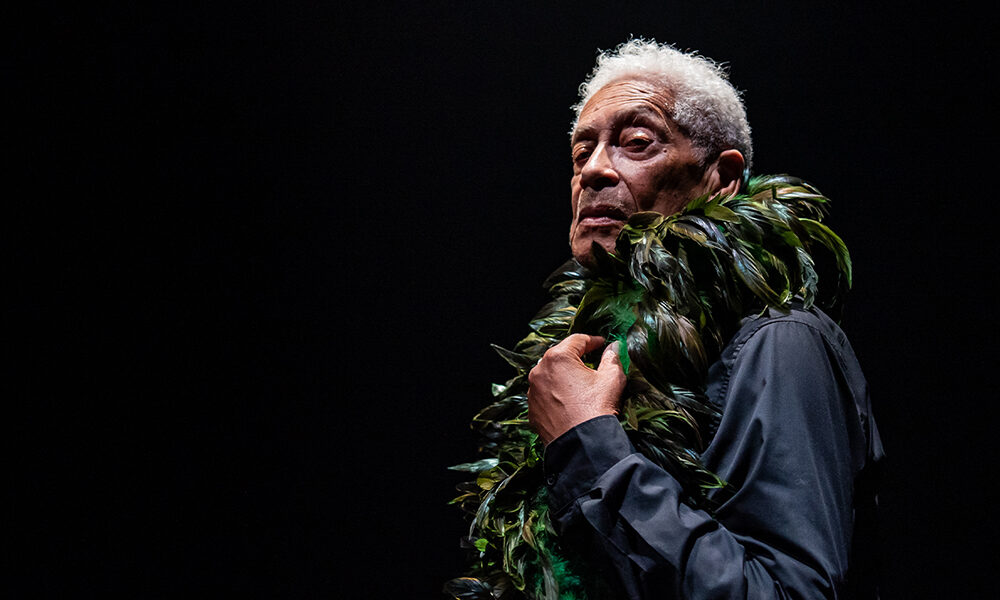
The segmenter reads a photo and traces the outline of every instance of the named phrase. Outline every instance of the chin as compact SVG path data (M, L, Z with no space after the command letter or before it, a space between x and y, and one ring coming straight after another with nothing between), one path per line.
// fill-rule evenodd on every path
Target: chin
M574 240L571 246L574 258L583 265L591 268L595 266L592 250L592 245L595 241L610 253L614 252L617 238L617 231L614 235L592 236L586 236L585 238Z

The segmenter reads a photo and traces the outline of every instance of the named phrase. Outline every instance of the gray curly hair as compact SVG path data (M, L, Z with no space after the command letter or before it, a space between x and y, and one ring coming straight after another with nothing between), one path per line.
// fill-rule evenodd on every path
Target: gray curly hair
M752 160L752 146L750 128L740 93L729 82L727 73L723 65L694 52L683 52L670 45L639 38L620 44L615 50L600 52L593 70L579 88L580 101L572 107L575 115L571 131L575 129L583 107L596 92L609 83L630 78L639 78L659 83L669 89L674 99L671 117L691 138L694 145L704 153L701 160L708 160L730 147L742 152L748 173Z

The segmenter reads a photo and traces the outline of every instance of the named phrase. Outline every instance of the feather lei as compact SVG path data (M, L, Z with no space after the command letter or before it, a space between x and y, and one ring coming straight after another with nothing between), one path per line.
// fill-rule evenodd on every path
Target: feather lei
M447 582L443 590L452 598L466 600L580 600L613 597L611 593L569 548L562 548L549 516L542 470L543 445L527 423L527 375L546 350L573 332L582 332L622 341L621 361L629 377L618 418L636 449L678 479L690 504L710 512L731 495L732 489L698 460L719 420L719 410L705 397L707 371L743 318L771 307L787 311L796 296L806 308L816 304L837 319L851 280L851 260L845 244L822 220L827 214L827 198L809 184L787 175L752 177L743 193L734 196L694 199L678 214L666 216L651 212L633 213L618 237L614 254L594 245L596 268L590 272L571 259L545 281L552 298L529 324L530 333L511 349L493 347L517 372L508 382L493 385L494 401L473 417L472 428L480 435L479 460L451 467L474 477L458 486L460 495L453 500L471 516L470 530L462 545L471 551L468 575Z

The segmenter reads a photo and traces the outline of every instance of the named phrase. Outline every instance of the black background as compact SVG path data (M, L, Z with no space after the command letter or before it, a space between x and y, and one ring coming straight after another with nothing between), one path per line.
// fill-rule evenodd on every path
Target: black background
M994 123L996 54L986 16L964 9L756 2L623 3L619 7L482 2L384 4L361 9L320 3L141 4L88 9L51 6L18 20L6 40L13 62L6 157L10 198L8 348L10 551L18 597L185 597L432 598L462 567L457 541L466 525L448 501L460 477L445 467L474 458L468 420L509 372L488 344L512 345L543 298L539 283L567 254L570 105L599 48L611 48L634 33L727 61L734 84L745 93L759 173L787 172L807 178L835 200L831 223L853 250L856 283L844 325L868 376L888 456L881 539L885 599L987 597L996 562L995 413L996 323L990 290L996 276Z

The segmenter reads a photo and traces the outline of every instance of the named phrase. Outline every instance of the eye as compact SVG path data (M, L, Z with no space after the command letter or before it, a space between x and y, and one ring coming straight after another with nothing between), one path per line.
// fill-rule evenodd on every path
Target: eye
M592 150L589 145L579 145L572 150L572 161L574 165L581 166L588 160L592 152Z
M627 130L621 135L620 146L628 150L632 150L641 151L653 143L654 139L649 133L641 130Z

